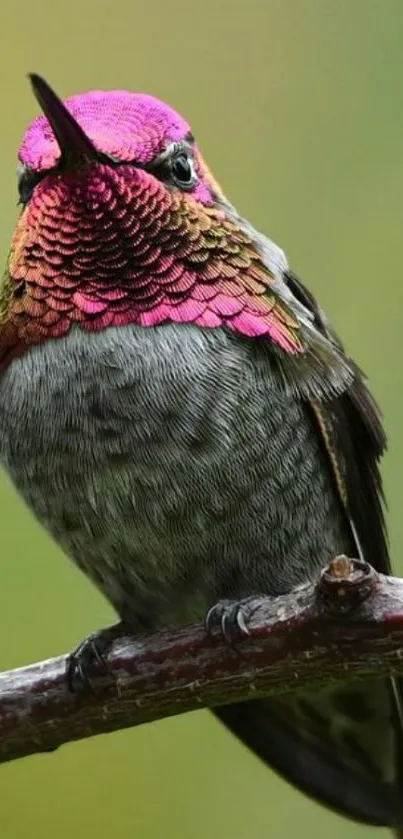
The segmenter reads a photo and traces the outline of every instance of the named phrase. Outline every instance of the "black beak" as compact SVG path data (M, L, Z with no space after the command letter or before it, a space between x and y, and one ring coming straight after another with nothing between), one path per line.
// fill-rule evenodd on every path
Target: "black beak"
M94 145L60 99L44 79L36 74L28 74L34 94L43 112L50 124L61 151L63 159L67 162L85 159L90 160L99 160L99 155Z

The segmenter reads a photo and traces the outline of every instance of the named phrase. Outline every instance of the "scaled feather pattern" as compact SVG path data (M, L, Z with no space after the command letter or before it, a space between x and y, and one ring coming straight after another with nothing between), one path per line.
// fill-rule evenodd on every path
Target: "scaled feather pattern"
M14 235L0 309L1 336L0 361L4 365L9 358L21 354L26 346L66 334L74 323L89 331L130 323L152 327L167 321L191 323L210 328L226 326L246 336L268 335L275 346L290 354L304 352L305 344L298 318L272 289L274 279L249 235L229 217L215 200L219 190L195 145L193 150L197 180L193 190L188 193L164 183L148 166L172 143L182 142L190 136L188 124L169 107L149 96L118 92L94 93L66 99L66 104L102 155L111 155L111 161L103 159L64 171L61 167L59 146L45 117L34 119L23 140L19 156L24 168L39 177L30 200L22 212Z

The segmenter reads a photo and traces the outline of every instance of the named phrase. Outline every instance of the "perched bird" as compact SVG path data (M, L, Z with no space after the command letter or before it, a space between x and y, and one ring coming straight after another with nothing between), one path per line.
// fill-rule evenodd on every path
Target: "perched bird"
M122 91L95 91L61 101L44 80L34 74L30 80L43 113L30 124L19 151L19 191L22 205L0 294L0 455L5 468L36 516L111 602L122 620L137 631L180 625L204 616L210 605L223 598L239 600L260 592L276 596L315 576L322 565L339 553L363 557L385 574L390 572L378 462L385 445L379 414L360 373L332 331L316 301L290 270L283 251L249 224L229 202L206 165L186 121L169 106L150 96ZM286 697L248 702L218 709L217 716L278 772L318 800L352 818L372 825L403 825L403 793L401 684L385 679L364 683L344 682Z

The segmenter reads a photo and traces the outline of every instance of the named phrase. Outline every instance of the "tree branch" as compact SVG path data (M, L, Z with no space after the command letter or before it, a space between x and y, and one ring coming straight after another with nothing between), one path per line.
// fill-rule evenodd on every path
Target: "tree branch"
M79 696L71 692L66 675L69 656L64 656L0 674L0 762L43 751L52 751L64 743L197 709L291 691L348 676L356 678L403 674L403 579L382 576L364 562L337 557L321 574L318 580L277 598L256 597L248 600L243 612L249 632L249 638L237 631L229 645L218 631L211 638L201 624L141 637L124 636L119 625L112 631L113 639L107 653L107 664L115 679L107 678L103 670L95 665L91 675L95 691L93 695Z

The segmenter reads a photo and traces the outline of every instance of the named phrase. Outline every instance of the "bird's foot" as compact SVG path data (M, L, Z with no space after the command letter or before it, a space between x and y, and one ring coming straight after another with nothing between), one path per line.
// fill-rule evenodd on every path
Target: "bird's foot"
M108 664L106 656L107 651L114 639L126 633L121 623L117 625L100 630L86 637L70 655L67 667L67 677L70 690L77 694L96 694L95 681L101 680L104 687L106 682L110 685L115 684L115 676Z
M208 633L212 635L218 632L222 634L228 644L233 644L236 637L249 636L248 621L253 610L253 604L256 604L256 596L252 596L238 601L232 600L220 600L209 609L205 618L205 626Z

